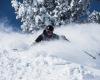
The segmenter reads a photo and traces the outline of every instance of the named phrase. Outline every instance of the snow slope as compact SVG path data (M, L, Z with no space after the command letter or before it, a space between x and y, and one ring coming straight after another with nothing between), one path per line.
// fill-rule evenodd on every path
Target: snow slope
M72 25L63 26L55 29L55 33L59 34L60 35L64 35L71 41L70 43L63 40L59 40L55 41L45 42L39 44L33 45L35 46L30 46L31 44L42 31L42 30L37 32L33 34L24 34L18 33L8 30L8 31L2 28L2 29L0 32L0 80L100 80L100 57L99 55L100 51L99 47L100 43L100 35L99 37L100 31L100 26L97 24L70 24ZM85 53L83 52L86 51L90 54L96 57L96 59L94 59ZM17 49L19 50L14 50Z

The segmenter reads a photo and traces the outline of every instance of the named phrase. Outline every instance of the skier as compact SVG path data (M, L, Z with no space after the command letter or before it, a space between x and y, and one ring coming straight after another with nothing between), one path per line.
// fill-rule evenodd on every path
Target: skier
M59 36L57 34L53 33L54 29L55 28L51 25L47 25L49 26L45 26L47 27L44 29L42 34L38 36L36 40L34 41L37 42L46 41L55 40L59 39Z
M52 25L49 25L47 26L46 27L41 35L39 35L35 41L37 43L43 41L44 41L57 40L61 37L68 41L70 40L66 39L66 37L64 36L60 36L54 33L53 34L54 28Z

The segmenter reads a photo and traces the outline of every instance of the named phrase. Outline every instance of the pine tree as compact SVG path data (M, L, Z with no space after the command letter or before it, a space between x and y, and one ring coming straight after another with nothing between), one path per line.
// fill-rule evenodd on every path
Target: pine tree
M11 1L13 8L14 6L15 12L17 15L16 19L17 17L17 19L20 18L22 23L24 23L21 26L22 30L28 32L32 32L32 31L40 29L45 27L45 25L47 25L51 24L55 26L58 26L67 24L71 22L78 22L80 21L80 17L85 15L87 14L90 3L90 0L23 0L23 2L22 3L16 0L13 0Z
M100 12L94 10L89 16L88 19L89 22L94 23L99 23L100 25Z

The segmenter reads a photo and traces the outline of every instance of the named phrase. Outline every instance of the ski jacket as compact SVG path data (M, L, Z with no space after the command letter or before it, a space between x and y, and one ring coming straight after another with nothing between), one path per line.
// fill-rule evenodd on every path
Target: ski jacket
M49 37L44 34L39 35L37 39L34 41L37 42L46 41L55 40L59 39L59 36L58 35L53 33L51 37Z

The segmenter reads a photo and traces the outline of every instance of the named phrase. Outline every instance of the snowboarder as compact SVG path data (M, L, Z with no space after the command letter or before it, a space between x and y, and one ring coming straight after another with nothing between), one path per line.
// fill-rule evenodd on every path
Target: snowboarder
M52 25L49 25L47 26L46 27L41 35L39 35L35 41L37 43L43 41L58 40L60 37L62 37L66 40L69 41L68 38L67 40L65 36L61 36L60 36L54 33L53 34L54 28Z

